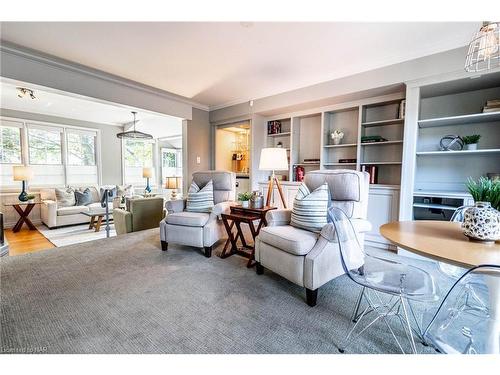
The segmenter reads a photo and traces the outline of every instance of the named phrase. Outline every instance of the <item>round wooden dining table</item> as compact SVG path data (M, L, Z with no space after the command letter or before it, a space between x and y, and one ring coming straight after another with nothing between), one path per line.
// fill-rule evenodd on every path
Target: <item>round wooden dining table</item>
M500 241L490 243L471 241L462 233L461 223L441 221L423 221L407 221L393 222L380 226L380 234L394 244L410 252L441 262L466 268L470 268L481 265L500 265ZM491 276L485 279L488 289L490 308L489 306L490 320L488 346L496 353L500 353L500 277Z

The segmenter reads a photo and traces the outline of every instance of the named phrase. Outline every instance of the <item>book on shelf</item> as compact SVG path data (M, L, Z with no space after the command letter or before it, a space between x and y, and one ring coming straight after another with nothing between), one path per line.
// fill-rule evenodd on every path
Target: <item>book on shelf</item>
M500 110L500 99L496 99L492 100L488 100L483 108L483 113L495 112L499 112Z
M377 135L374 136L362 136L361 139L361 143L370 143L381 142L385 142L389 140Z
M343 159L338 159L338 163L356 163L357 161L357 159L353 158L345 158Z
M281 121L277 121L268 121L268 135L280 134L282 131L281 125Z

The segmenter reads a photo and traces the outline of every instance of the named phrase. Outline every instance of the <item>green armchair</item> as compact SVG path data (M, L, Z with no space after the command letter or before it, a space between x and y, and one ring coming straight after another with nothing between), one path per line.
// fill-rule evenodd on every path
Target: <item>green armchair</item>
M116 208L113 211L113 216L116 233L118 235L159 227L160 222L164 216L163 206L165 205L162 197L154 197L152 198L139 198L129 199L127 202L127 210Z

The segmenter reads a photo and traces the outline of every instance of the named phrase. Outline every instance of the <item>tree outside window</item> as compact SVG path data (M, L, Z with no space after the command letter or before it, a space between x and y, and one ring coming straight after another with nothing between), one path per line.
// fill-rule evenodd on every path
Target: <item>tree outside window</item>
M28 128L29 163L31 164L46 165L58 165L62 164L62 160L61 133L56 131L38 129L36 128Z
M92 134L85 134L73 133L69 132L67 135L68 161L68 165L81 166L92 166L96 165L95 154L95 136Z
M21 164L21 143L20 128L14 127L0 126L0 163Z

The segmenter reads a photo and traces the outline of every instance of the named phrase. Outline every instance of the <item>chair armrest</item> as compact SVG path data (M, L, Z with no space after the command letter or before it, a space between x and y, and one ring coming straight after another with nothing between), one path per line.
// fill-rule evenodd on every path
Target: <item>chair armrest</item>
M266 217L266 219L268 226L280 226L289 225L291 220L291 216L292 210L290 209L274 209L276 210L271 210L267 212Z
M227 201L225 202L221 202L217 204L212 208L211 215L210 214L211 218L216 218L221 219L221 214L230 212L230 207L236 203L231 201Z
M167 213L172 213L183 212L185 208L186 204L186 199L180 199L178 200L170 200L165 203L165 207L167 211Z
M132 232L133 228L132 227L132 213L122 209L116 208L113 211L113 219L115 228L117 235L128 233Z

